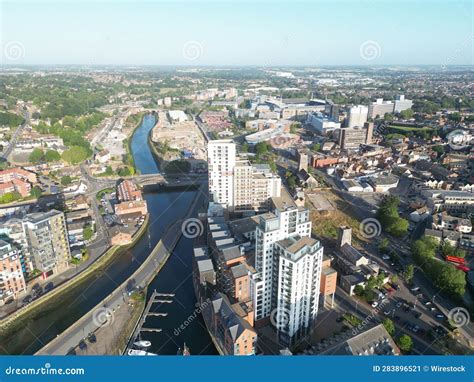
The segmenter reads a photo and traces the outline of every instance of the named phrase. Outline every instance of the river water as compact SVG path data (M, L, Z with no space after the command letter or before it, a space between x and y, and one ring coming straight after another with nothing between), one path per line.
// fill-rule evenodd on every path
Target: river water
M150 215L150 224L147 232L132 249L117 254L116 259L101 273L82 282L70 289L59 305L44 307L40 313L7 335L0 338L0 354L33 354L86 313L93 308L134 272L146 258L153 248L157 244L166 228L177 219L184 216L191 205L197 191L184 191L177 190L151 193L145 195ZM168 317L152 317L146 320L146 327L163 328L162 333L147 333L143 338L152 341L152 351L161 354L175 354L185 341L192 354L217 354L213 346L200 315L194 315L196 302L192 284L192 242L183 237L178 243L174 252L159 274L152 282L149 290L155 289L164 293L175 293L174 302L152 310L167 312ZM155 116L146 114L140 126L133 135L131 147L137 169L143 174L157 173L158 168L147 143L148 135L155 123ZM176 337L174 329L189 321L189 323Z

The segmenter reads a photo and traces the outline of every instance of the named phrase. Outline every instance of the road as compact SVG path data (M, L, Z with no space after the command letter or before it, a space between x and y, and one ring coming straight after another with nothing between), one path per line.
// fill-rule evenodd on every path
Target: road
M8 157L12 152L15 146L18 139L26 125L29 123L29 113L25 111L24 115L24 119L25 119L24 123L17 127L13 134L12 135L9 144L6 148L1 155L1 156L4 160L8 160Z

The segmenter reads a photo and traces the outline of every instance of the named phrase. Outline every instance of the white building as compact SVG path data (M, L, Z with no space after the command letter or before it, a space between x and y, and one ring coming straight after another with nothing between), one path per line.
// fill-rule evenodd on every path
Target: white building
M384 101L383 98L379 98L374 102L369 105L368 112L369 117L374 118L378 117L383 118L385 114L392 114L394 111L394 103L391 101Z
M413 105L413 101L411 100L405 99L405 96L403 95L399 95L395 101L394 110L395 113L398 113L405 110L410 109L411 109Z
M360 127L364 126L364 123L367 122L368 114L368 107L367 107L363 105L356 105L358 106L353 106L349 108L348 113L348 123L347 127L349 127L349 128L358 126Z
M208 150L209 191L212 196L214 202L222 205L231 211L239 212L265 210L268 210L270 198L280 196L281 184L281 179L271 171L269 165L251 165L248 160L242 160L236 157L236 148L235 143L231 140L214 140L209 142Z
M209 192L212 196L213 201L222 205L227 208L233 207L234 203L233 193L234 181L234 169L236 161L236 148L235 144L232 140L228 139L226 140L211 140L208 144L208 163L209 185Z
M322 247L317 241L310 238L311 232L311 224L308 210L297 206L285 190L281 198L273 198L272 202L275 208L273 212L260 215L260 220L256 230L256 240L255 267L257 272L252 278L252 296L256 321L270 317L281 335L281 339L287 342L302 329L307 328L316 315L318 307L319 287L322 259Z
M317 132L323 135L327 135L328 133L332 132L341 128L341 124L333 120L321 113L312 113L307 116L307 123L311 125Z
M320 282L323 254L323 247L319 241L309 237L293 236L276 242L274 255L277 261L278 267L277 302L277 314L275 319L280 341L287 344L291 343L293 338L305 333L317 316L320 290Z

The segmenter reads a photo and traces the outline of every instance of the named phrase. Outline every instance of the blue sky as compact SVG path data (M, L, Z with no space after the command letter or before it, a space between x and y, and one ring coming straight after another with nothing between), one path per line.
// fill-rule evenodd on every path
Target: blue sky
M438 65L473 64L473 10L471 1L393 1L377 0L355 1L172 1L62 1L54 2L32 1L0 1L2 62L8 64L106 64L129 65L340 65L434 64Z

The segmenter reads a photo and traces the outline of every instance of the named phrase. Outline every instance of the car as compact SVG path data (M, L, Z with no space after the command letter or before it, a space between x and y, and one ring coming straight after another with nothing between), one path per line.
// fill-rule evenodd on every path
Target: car
M87 347L87 345L83 339L79 344L79 348L82 350L85 350Z
M419 312L414 311L413 314L418 320L422 315L422 314L423 313Z
M436 314L435 318L436 317L438 319L443 319L446 317L442 314Z
M419 330L419 326L417 325L415 325L411 328L412 332L417 333Z
M396 308L399 308L404 304L400 301L396 303Z
M376 308L378 306L378 302L377 301L373 301L375 302L372 302L371 306L373 307L371 308Z
M92 334L89 334L88 338L87 338L90 343L95 343L97 340L96 335L94 333L90 333Z
M420 289L420 287L416 286L412 286L414 287L410 288L410 291L415 292L419 291Z
M428 306L432 304L432 302L431 301L427 301L423 304L426 306Z
M429 309L433 312L436 312L437 310L437 308L436 307L432 307Z
M382 258L384 260L389 260L390 258L391 257L387 255L383 255Z
M44 291L47 292L53 289L54 288L54 284L51 282L50 282L46 284L44 288Z

